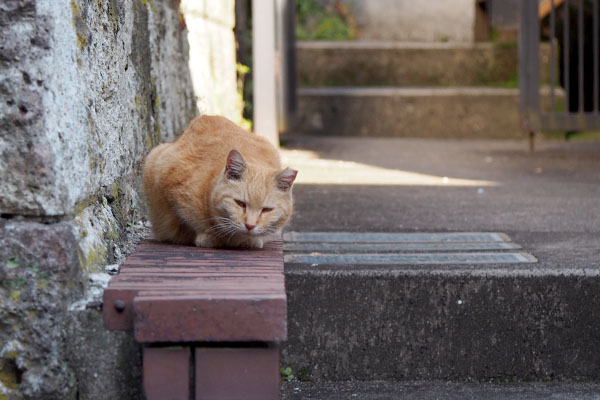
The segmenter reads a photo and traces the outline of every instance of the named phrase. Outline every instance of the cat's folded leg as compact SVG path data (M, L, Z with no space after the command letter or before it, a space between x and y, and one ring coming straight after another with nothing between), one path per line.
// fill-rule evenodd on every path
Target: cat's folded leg
M215 247L216 244L214 240L206 233L198 233L195 240L195 244L197 247L210 248Z

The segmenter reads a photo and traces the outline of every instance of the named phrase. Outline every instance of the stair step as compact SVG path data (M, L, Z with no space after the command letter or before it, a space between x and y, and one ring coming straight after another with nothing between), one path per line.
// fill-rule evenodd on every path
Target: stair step
M390 239L401 237L404 244L452 243L452 238L461 239L458 243L512 243L507 235L500 233L471 233L436 234L355 234L354 243L348 233L336 234L315 233L305 234L287 234L286 290L288 297L288 340L282 348L282 365L291 368L299 379L315 381L366 380L402 381L419 380L510 380L592 380L600 377L600 300L600 272L595 268L576 270L535 262L535 253L516 264L498 259L493 263L474 263L467 260L450 259L434 264L417 259L410 263L382 264L365 259L350 263L344 260L299 260L288 256L297 254L320 255L311 245L328 255L344 256L349 244L383 244ZM422 247L419 254L449 256L463 251L450 248L441 253ZM489 254L506 255L514 250L501 249ZM467 254L479 255L481 251L476 249ZM305 249L296 250L300 243Z
M500 400L597 400L600 396L600 384L596 383L461 383L435 382L407 382L403 383L393 382L301 382L293 381L282 384L281 400L304 400L311 399L344 400L348 399L357 400Z
M296 44L298 80L300 86L504 86L517 84L518 52L516 43L442 43L408 42L354 41L301 41ZM540 51L542 81L547 83L549 75L550 45L542 44Z
M294 123L294 131L299 133L344 136L442 138L523 138L523 133L519 127L519 113L518 109L519 89L462 87L450 88L361 87L338 87L336 88L299 88L298 93L298 109ZM542 106L547 106L548 100L547 90L542 92ZM557 103L564 103L562 90L557 98Z

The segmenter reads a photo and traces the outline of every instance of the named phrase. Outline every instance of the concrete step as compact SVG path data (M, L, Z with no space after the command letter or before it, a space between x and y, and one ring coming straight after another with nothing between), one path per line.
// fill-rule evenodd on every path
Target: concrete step
M319 257L324 251L335 257L348 252L345 245L336 250L319 248L318 252L291 246L286 258L286 291L288 295L288 340L282 348L282 366L292 368L297 379L309 381L381 380L386 381L438 380L465 381L525 381L598 380L600 376L600 271L596 265L570 270L576 252L550 261L545 255L547 244L532 248L524 243L519 252L543 258L525 257L524 261L509 261L500 258L474 262L468 259L450 261L449 253L465 252L465 243L452 238L437 239L440 244L457 247L432 250L432 239L422 243L416 240L404 250L397 250L398 240L387 250L380 247L373 251L379 254L386 252L408 255L417 252L416 244L427 244L421 251L439 258L407 260L391 265L361 256L351 260L340 257L337 261ZM289 256L300 251L314 258L303 261ZM493 251L479 246L471 254ZM514 253L514 249L506 248L496 254ZM499 234L502 242L511 243L506 235ZM321 244L332 240L317 237Z
M282 400L305 400L309 399L328 400L474 400L594 400L600 399L600 384L596 383L486 383L482 384L472 383L424 382L407 382L403 383L391 382L328 382L320 383L287 381L282 385L281 396Z
M489 86L513 86L517 84L518 51L516 43L441 43L411 42L329 41L301 41L296 44L298 80L300 86ZM550 46L543 43L540 50L541 58L541 75L543 83L549 80Z
M519 89L461 87L451 88L354 87L338 87L336 88L299 88L298 93L298 109L293 126L293 132L311 134L345 136L390 137L443 138L477 138L488 139L523 138L523 133L519 127ZM557 103L564 104L564 96L561 90ZM543 92L542 105L548 104L548 96Z

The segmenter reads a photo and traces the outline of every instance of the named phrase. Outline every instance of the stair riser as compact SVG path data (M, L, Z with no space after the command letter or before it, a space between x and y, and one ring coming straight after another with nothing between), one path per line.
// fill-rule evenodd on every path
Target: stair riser
M295 131L303 133L342 136L460 138L520 138L524 134L519 130L518 94L477 96L464 95L434 96L388 95L377 96L313 95L300 93L298 99L298 111L295 124Z
M443 44L428 44L405 46L388 43L368 45L360 43L329 43L299 42L297 46L297 59L298 81L300 86L503 86L516 84L518 64L518 53L516 44L506 45L482 44L470 46L447 46ZM542 45L540 52L542 65L541 70L542 81L547 83L549 75L550 45Z
M351 88L347 94L334 89L332 92L307 89L301 89L298 98L298 110L294 123L294 131L301 133L337 136L392 137L490 139L523 138L524 134L519 125L518 90L506 89L492 90L480 89L444 89L442 93L437 93L437 89L415 94L412 90L392 89L385 94L385 89L376 89L366 96ZM548 102L547 96L542 96L542 105ZM557 98L557 103L563 101Z
M600 378L600 277L568 276L502 276L498 274L433 274L378 272L361 272L349 273L288 271L286 278L288 298L288 340L283 347L282 365L291 367L299 378L321 381L330 380L430 380L434 379L515 380L594 379Z

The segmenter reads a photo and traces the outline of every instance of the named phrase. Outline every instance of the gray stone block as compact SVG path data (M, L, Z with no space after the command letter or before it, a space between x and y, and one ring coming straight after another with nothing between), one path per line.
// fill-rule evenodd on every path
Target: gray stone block
M313 41L299 41L297 45L297 78L300 86L508 86L517 84L518 52L517 43L478 43L472 44L450 43L424 43L349 41L345 42ZM547 43L540 48L542 81L549 82L550 47Z
M93 307L100 307L102 287L90 281L90 274L103 270L104 264L120 262L134 245L136 236L148 229L140 221L144 208L139 194L140 164L148 150L163 140L170 140L183 130L197 112L188 66L188 47L176 2L168 0L138 1L8 0L0 4L0 182L0 398L23 399L120 399L141 398L139 350L129 336L104 332L100 313Z
M298 108L294 128L294 132L325 135L383 137L448 138L470 138L491 139L522 138L524 133L520 130L518 104L518 89L474 88L407 88L386 87L382 88L304 88L298 90ZM547 95L543 99L547 103Z
M356 400L454 400L476 399L497 400L597 400L600 389L600 384L575 382L547 383L483 383L463 382L459 383L438 381L420 382L388 382L384 381L354 382L292 382L283 383L281 392L282 400L320 399L335 400L349 399Z
M291 367L300 380L327 381L360 380L440 380L511 381L585 379L594 381L600 373L600 333L598 329L600 278L596 272L555 271L551 273L532 270L505 272L494 272L494 268L454 271L443 268L431 272L426 269L410 270L394 267L348 269L342 268L300 268L286 266L286 287L288 295L288 340L282 350L282 365Z
M76 381L71 367L63 361L66 355L64 345L69 338L64 328L69 320L67 310L70 303L82 296L84 288L82 273L79 269L79 259L74 223L62 223L47 225L37 223L0 221L0 268L3 272L0 288L0 363L3 367L0 377L0 395L7 395L11 398L75 399Z
M80 399L93 400L140 400L144 399L142 384L142 358L141 347L135 340L131 334L123 332L109 332L104 329L101 311L96 309L85 309L72 312L71 318L67 327L69 340L66 346L67 359L69 364L74 367L74 375L78 382L78 395Z
M124 174L133 173L147 151L162 140L174 138L196 112L189 73L186 67L187 52L176 6L172 1L141 2L132 0L118 2L106 0L95 2L37 0L9 3L3 11L0 28L6 44L1 50L3 67L0 77L0 102L3 116L0 120L0 173L3 195L0 201L0 213L14 215L59 216L72 214L78 203L95 195L100 187L109 187Z

